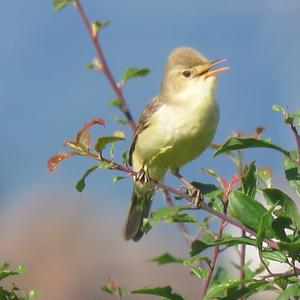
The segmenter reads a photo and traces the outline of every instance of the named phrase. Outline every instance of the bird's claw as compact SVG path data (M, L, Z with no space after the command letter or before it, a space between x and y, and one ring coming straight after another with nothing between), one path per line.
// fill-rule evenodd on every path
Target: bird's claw
M204 201L204 197L200 190L194 187L192 187L188 188L187 186L183 185L179 187L179 190L184 193L188 194L192 199L190 203L193 208L199 208L201 207L201 203Z
M191 203L193 207L198 208L200 208L203 201L204 201L204 197L200 190L196 188L193 188L188 190L190 197L192 197L192 199L193 199Z
M150 177L148 173L145 169L141 169L134 177L134 180L137 182L141 182L139 183L145 184L150 181Z

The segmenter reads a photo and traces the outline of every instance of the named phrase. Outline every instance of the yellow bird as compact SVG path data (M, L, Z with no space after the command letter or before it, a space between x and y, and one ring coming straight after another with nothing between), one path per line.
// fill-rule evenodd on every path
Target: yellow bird
M227 67L212 69L217 65L225 60L223 59L211 61L192 48L182 47L172 51L168 58L159 94L151 100L142 113L138 122L129 152L129 163L138 174L134 183L132 195L123 232L124 239L138 241L143 235L143 219L148 217L154 192L154 185L147 181L147 176L161 182L169 168L173 173L182 166L198 157L210 144L215 134L219 118L219 106L215 99L216 79L215 74L228 70Z

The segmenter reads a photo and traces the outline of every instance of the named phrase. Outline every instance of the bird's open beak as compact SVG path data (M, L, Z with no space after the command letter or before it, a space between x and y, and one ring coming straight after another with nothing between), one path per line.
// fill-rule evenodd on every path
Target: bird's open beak
M199 70L198 76L204 76L204 78L209 78L207 77L213 76L219 73L229 70L229 67L223 67L215 69L213 69L215 66L221 63L226 61L226 59L220 59L210 62L203 67L203 64ZM198 68L197 66L196 68Z

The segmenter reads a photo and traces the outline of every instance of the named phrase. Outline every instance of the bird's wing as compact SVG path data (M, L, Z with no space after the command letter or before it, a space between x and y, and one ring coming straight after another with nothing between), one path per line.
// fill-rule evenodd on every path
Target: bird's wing
M132 164L132 157L139 134L145 129L149 126L149 121L151 116L162 106L163 102L159 96L156 96L150 101L144 109L140 116L132 141L129 151L129 161L130 167Z

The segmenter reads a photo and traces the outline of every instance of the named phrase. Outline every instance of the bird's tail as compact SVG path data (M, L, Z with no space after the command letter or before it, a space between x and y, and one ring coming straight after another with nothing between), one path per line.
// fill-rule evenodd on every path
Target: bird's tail
M125 240L131 240L137 241L142 238L143 234L144 234L143 229L143 219L148 217L150 211L154 189L153 187L146 189L140 187L138 183L135 183L134 186L128 211L123 231L123 236Z

